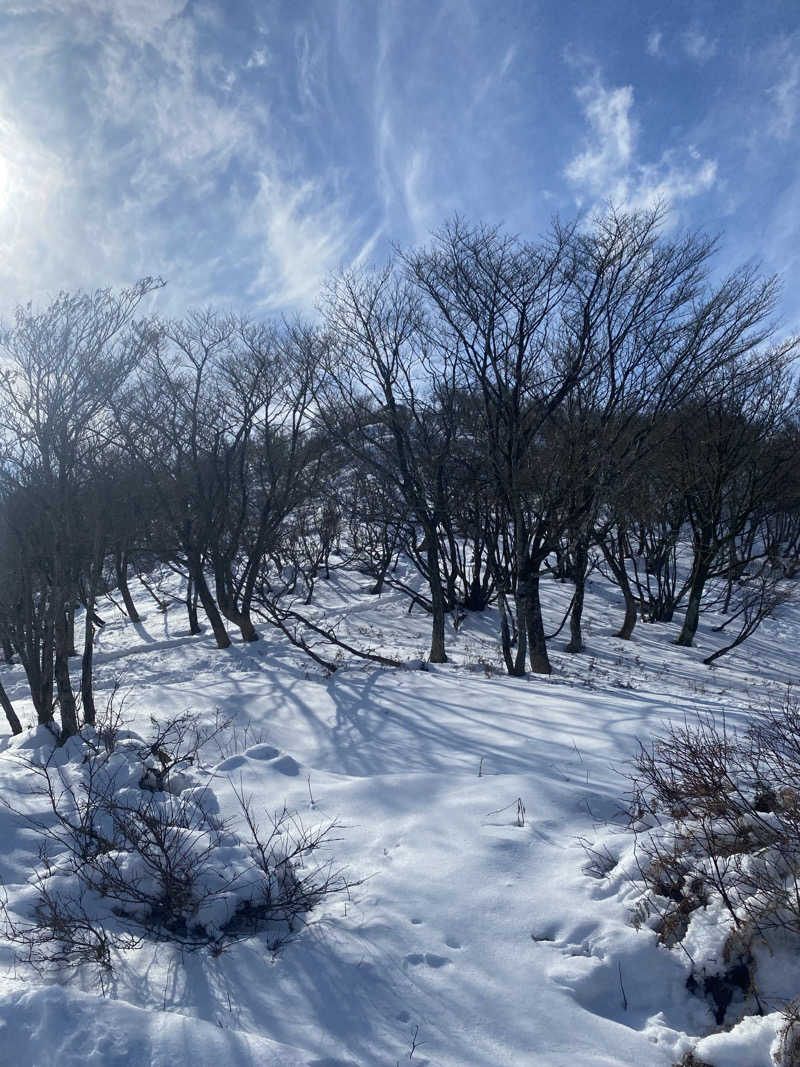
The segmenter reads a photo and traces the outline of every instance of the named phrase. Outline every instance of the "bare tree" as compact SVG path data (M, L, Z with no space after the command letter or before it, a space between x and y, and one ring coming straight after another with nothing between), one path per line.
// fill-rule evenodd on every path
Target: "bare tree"
M759 354L727 364L697 390L693 402L684 409L676 442L674 475L677 488L686 501L692 533L693 559L686 615L676 644L691 646L698 626L702 596L713 568L764 503L773 496L786 468L777 453L765 447L784 427L796 404L796 395L786 369L797 344L793 339L764 356Z
M358 466L371 472L403 498L411 521L421 532L423 539L420 552L424 559L432 616L431 663L446 662L445 631L446 600L439 539L443 512L446 505L445 474L453 436L449 399L452 395L454 367L446 352L429 352L420 295L389 266L380 272L343 274L332 281L325 304L327 357L317 382L318 421Z
M26 590L34 599L17 611L18 644L29 646L28 667L43 675L32 683L40 717L48 715L47 702L50 647L54 656L54 673L64 738L78 731L77 709L67 661L72 648L66 614L73 604L82 561L76 555L82 518L76 509L76 495L85 478L90 459L105 448L114 437L113 403L151 341L148 323L134 321L143 297L163 283L149 278L117 293L107 290L72 295L63 293L41 312L30 307L18 308L13 326L1 337L5 369L1 377L0 426L6 450L5 476L10 486L27 494L28 503L37 511L32 521L41 533L42 567L47 583L47 608L43 607L41 591Z

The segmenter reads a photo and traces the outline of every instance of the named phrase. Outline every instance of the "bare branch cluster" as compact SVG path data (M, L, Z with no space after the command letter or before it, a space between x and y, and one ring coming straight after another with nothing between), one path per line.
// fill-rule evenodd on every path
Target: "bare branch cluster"
M41 838L40 863L31 883L35 894L31 915L22 918L3 906L7 937L37 966L91 962L109 971L114 954L148 941L168 941L190 950L206 948L217 954L231 944L267 929L273 950L289 937L303 917L326 896L348 891L348 878L325 858L337 824L308 827L286 808L259 817L249 796L237 788L238 816L222 818L211 780L198 785L198 773L187 773L197 765L199 747L210 738L188 714L161 724L155 721L147 739L119 727L112 738L101 732L52 751L46 760L24 757L21 769L32 783L30 797L47 805L44 815L32 815L12 808Z
M683 945L694 916L716 902L727 917L728 936L724 947L724 966L705 970L705 961L693 959L689 987L702 990L713 1000L718 1023L722 1021L736 984L762 1006L755 983L755 968L751 948L755 940L775 944L774 937L800 937L800 704L790 690L781 705L770 708L739 733L710 715L668 730L641 748L635 761L628 815L635 838L638 875L648 890L634 914L654 927L667 948ZM589 861L602 867L603 856L594 850Z

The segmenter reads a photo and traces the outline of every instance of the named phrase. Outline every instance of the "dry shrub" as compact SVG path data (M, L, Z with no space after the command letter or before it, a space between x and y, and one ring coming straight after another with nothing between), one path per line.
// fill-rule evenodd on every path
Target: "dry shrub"
M635 762L629 811L630 825L636 834L640 873L653 894L688 912L716 897L721 900L735 929L748 923L761 932L776 927L800 934L800 810L796 788L800 778L800 711L790 692L780 707L769 709L744 732L730 730L723 719L700 717L694 725L673 726L640 750Z
M90 962L110 971L114 952L135 947L146 940L173 942L187 949L207 948L216 953L234 942L268 929L273 951L292 933L297 922L325 897L349 889L347 878L324 857L336 824L308 828L285 807L260 823L251 798L238 791L239 818L222 819L212 784L197 772L199 748L209 736L184 714L163 724L153 720L150 737L143 738L117 726L113 734L92 732L61 747L19 758L33 784L29 794L46 813L37 816L12 808L40 837L40 863L30 882L34 900L28 916L13 914L6 903L0 903L8 937L27 961L39 967Z

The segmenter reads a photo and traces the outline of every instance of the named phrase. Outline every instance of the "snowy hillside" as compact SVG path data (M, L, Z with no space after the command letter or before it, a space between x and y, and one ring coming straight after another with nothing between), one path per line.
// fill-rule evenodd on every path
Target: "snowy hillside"
M554 675L511 680L499 669L494 614L469 616L448 638L449 664L419 669L429 633L429 621L400 594L368 595L369 579L344 569L319 584L317 609L361 644L410 662L407 670L348 662L330 676L267 627L264 641L219 652L209 634L192 637L180 602L163 611L139 588L142 623L133 625L106 601L96 647L97 707L120 681L129 728L145 736L151 716L163 721L188 709L209 725L220 715L233 723L205 745L185 784L204 787L226 817L237 818L236 792L250 796L258 813L291 809L308 829L337 822L328 845L334 868L346 870L350 891L326 896L277 955L262 931L217 953L149 941L115 955L110 977L89 966L37 974L10 943L0 949L0 1062L35 1067L87 1064L108 1067L392 1067L409 1061L414 1067L670 1066L702 1040L694 1055L716 1067L773 1067L784 1018L776 1009L800 991L797 956L760 958L759 996L768 1014L736 1020L753 1005L734 999L718 1027L709 998L687 991L689 954L659 945L653 928L631 920L643 887L626 877L635 871L632 837L619 829L626 760L668 719L679 725L697 712L724 712L729 726L743 723L797 680L798 608L785 605L750 641L709 669L700 660L721 642L706 619L693 650L673 646L674 627L640 624L629 643L613 639L622 607L602 579L594 579L587 598L586 653L569 657L553 642ZM43 809L31 763L48 756L43 728L0 742L2 860L0 866L10 915L23 919L32 902L29 878L40 866L38 836L19 814ZM710 973L720 963L716 913L710 906L693 930L695 961ZM548 581L543 591L548 632L557 628L572 588ZM27 726L34 721L20 668L4 667L3 682ZM616 865L589 865L581 840ZM70 741L61 760L80 766L80 743Z

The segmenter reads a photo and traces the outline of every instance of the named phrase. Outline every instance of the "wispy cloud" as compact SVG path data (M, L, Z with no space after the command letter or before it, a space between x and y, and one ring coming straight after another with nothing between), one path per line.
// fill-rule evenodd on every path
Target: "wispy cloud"
M285 184L278 176L261 173L258 191L242 221L242 232L259 243L260 267L248 290L259 306L268 310L292 307L309 310L319 294L325 277L348 260L354 236L346 221L348 215L345 204L335 198L331 191L309 180L298 186Z
M658 203L673 205L711 189L715 181L717 168L715 160L705 159L691 146L682 148L668 147L656 161L638 160L636 151L639 128L633 115L634 93L631 85L609 89L596 77L575 91L589 126L586 147L568 163L564 175L576 189L579 203L611 201L617 205L634 209L651 207Z
M800 111L800 53L797 39L781 42L773 66L781 71L780 75L768 91L771 104L771 114L768 127L770 134L780 140L786 141L790 138Z
M634 94L631 85L607 90L597 78L575 91L591 130L587 147L570 161L565 171L567 179L577 186L588 189L593 195L608 196L615 200L627 199L630 167L637 129L631 116Z
M659 30L653 30L648 36L646 44L646 50L649 55L654 56L660 56L662 53L663 32Z
M79 0L51 0L21 8L17 18L36 26L36 35L5 34L0 47L0 285L5 308L38 292L127 282L144 273L168 274L167 302L231 297L241 283L241 265L247 263L259 301L310 306L324 271L361 251L361 243L340 218L341 200L317 195L329 182L304 170L301 155L283 129L279 131L263 95L240 83L228 57L211 45L225 9L209 5L188 12L183 0L100 0L92 10ZM324 98L326 75L318 41L298 30L294 74L301 107L312 110ZM267 68L266 43L241 56L238 70ZM72 61L76 39L81 50Z
M761 249L769 217L797 248L795 203L782 194L791 181L800 129L800 43L775 16L763 18L738 0L726 22L680 21L666 7L648 21L610 27L599 5L584 5L579 19L549 5L521 5L519 19L498 19L496 0L342 0L308 5L285 0L0 0L0 315L16 301L43 299L59 289L126 283L145 273L162 273L170 284L158 297L169 314L203 301L274 309L312 306L327 270L388 255L391 243L420 242L453 211L532 234L546 227L550 213L592 208L609 199L630 207L667 199L687 222L714 227L728 209L748 248ZM612 83L590 73L612 52L633 73ZM572 82L578 85L574 113L562 105ZM749 55L735 54L733 42L748 39Z
M718 43L716 39L708 36L696 27L691 27L682 35L682 42L684 50L687 56L696 62L703 63L714 57L717 53Z
M263 68L267 63L268 54L266 48L256 48L250 55L245 65L246 70Z
M487 96L503 81L515 60L517 49L511 44L506 51L496 69L491 70L478 80L473 96L472 105L476 106L482 103Z

